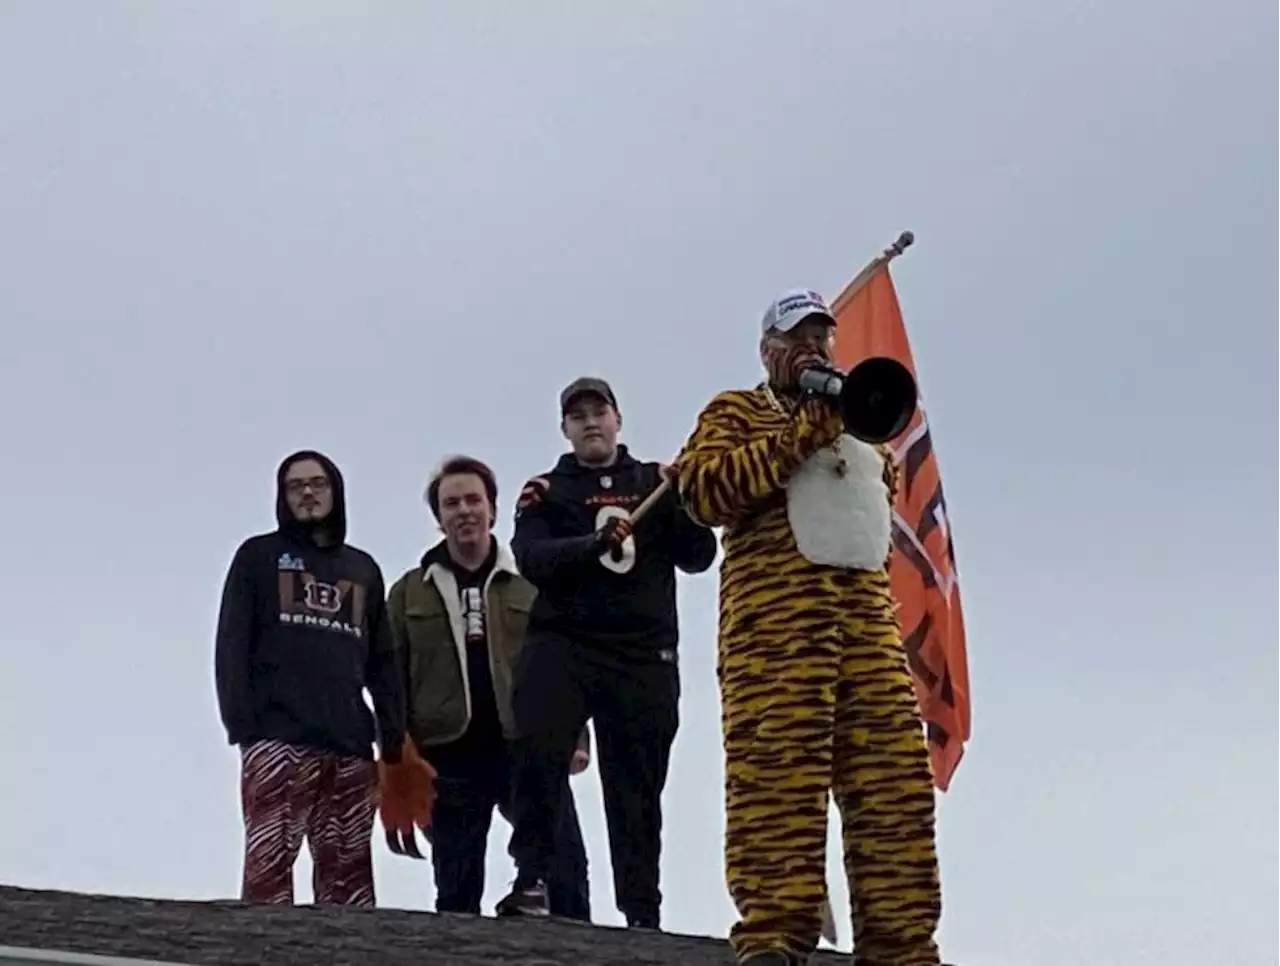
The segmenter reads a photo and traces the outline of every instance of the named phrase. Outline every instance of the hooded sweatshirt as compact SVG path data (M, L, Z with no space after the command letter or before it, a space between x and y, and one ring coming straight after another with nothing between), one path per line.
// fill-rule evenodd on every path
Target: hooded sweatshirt
M397 761L406 723L405 701L386 612L383 574L371 555L345 543L347 525L344 482L339 470L327 457L312 451L300 451L283 460L277 472L276 530L250 537L237 548L225 579L216 634L215 674L221 716L231 745L269 738L369 760L376 739L386 760ZM318 461L329 478L333 500L331 513L317 524L296 522L285 498L284 477L290 464L306 457ZM367 686L375 709L371 715L362 693ZM323 546L316 540L318 531L329 537Z

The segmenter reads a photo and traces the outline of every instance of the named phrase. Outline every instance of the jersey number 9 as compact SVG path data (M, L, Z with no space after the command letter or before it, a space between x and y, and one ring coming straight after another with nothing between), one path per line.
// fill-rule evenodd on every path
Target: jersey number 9
M606 551L599 558L603 566L612 571L619 574L625 574L631 571L635 565L637 549L634 535L628 535L621 544L621 557L615 557L612 551ZM629 517L628 511L620 507L611 505L601 507L595 518L595 526L597 530L604 525L606 521L614 517L623 518Z

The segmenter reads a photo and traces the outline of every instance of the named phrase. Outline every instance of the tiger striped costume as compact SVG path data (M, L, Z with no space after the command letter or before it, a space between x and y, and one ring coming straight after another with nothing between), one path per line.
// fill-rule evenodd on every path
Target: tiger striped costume
M887 571L889 520L899 472L887 452L815 423L810 409L786 407L765 383L752 390L722 391L703 409L674 469L684 507L702 524L723 528L718 657L726 779L725 863L728 886L741 918L728 937L739 959L767 950L779 950L802 962L817 946L824 899L828 793L833 794L842 815L845 864L852 896L855 950L859 966L939 966L934 935L942 907L934 841L934 795L921 720L900 636ZM818 439L839 438L838 447L817 447Z

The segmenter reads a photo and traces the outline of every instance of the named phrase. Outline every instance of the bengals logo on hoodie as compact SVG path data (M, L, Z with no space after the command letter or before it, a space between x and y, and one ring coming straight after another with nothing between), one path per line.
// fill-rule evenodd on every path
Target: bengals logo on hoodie
M364 635L365 609L367 590L363 585L349 580L340 580L334 583L320 581L307 571L289 568L278 571L279 619L282 624L300 625L332 630L360 638Z

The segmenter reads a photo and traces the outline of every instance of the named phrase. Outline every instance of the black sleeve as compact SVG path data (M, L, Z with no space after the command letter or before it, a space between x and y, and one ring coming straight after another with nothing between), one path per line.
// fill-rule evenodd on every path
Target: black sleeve
M545 478L538 477L526 483L517 501L515 524L511 547L517 568L524 577L536 585L549 583L580 571L584 564L594 559L599 553L597 540L594 534L564 538L552 537L547 515L548 505L546 500L549 484Z
M407 722L405 688L401 675L400 657L392 631L383 577L377 565L373 564L373 577L369 594L370 610L368 625L370 634L366 672L366 683L373 701L378 734L377 739L382 759L390 763L399 762Z
M715 561L718 549L718 542L714 531L696 522L678 501L674 501L670 534L672 559L677 567L688 574L698 574L707 571Z
M254 641L255 588L253 582L252 554L247 542L238 548L225 577L217 623L215 642L215 676L220 715L231 744L237 744L249 737L255 727L250 673Z
M666 551L675 567L689 574L698 574L707 571L715 561L718 549L718 542L713 530L695 521L680 503L674 481L654 510L662 519L662 538L666 545Z

